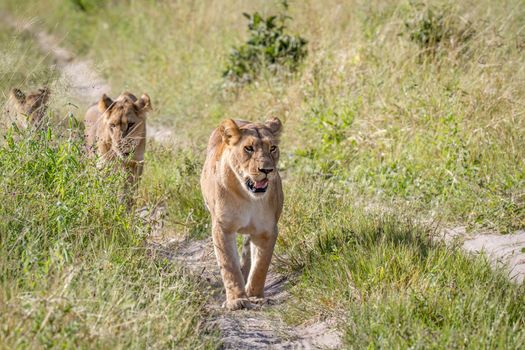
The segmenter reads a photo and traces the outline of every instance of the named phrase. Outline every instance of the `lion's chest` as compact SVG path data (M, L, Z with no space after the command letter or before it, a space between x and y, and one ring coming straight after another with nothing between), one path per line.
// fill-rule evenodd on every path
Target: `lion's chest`
M263 201L257 201L237 208L236 219L237 232L241 234L253 234L269 232L273 231L275 224L275 215L271 209L267 207L267 203Z

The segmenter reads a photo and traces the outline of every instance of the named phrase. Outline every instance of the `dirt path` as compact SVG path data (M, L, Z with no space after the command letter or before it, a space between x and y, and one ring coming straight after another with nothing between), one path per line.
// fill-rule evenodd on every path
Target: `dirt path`
M60 46L61 40L43 31L39 31L33 22L29 21L22 22L17 20L5 13L0 12L0 20L17 31L26 32L32 35L41 51L53 59L64 80L67 82L72 95L76 97L81 102L90 104L98 100L103 93L108 93L111 89L108 83L98 75L96 71L92 69L92 65L90 61L78 59L68 50Z
M220 306L224 297L221 279L213 252L212 243L210 239L202 241L158 241L152 244L157 251L184 266L192 273L200 277L205 284L209 284L210 302L207 308L211 316L209 324L220 331L222 347L226 349L257 349L261 348L284 349L304 349L337 348L341 346L341 337L339 332L335 330L334 325L322 321L312 322L307 326L295 327L286 326L277 316L259 310L226 312ZM17 21L6 13L0 12L0 20L17 31L25 31L32 35L41 51L53 59L71 93L85 107L98 100L103 93L110 93L111 87L97 72L90 61L78 58L68 50L61 46L61 40L43 31L40 31L34 23ZM266 282L266 294L272 301L272 306L268 305L262 308L268 308L290 301L284 287L288 280L272 271ZM147 209L140 210L138 214L150 223L156 236L161 236L164 208L158 207L149 214ZM148 125L148 137L165 144L171 139L171 131L161 130L152 125Z
M291 301L289 295L285 290L287 279L274 271L270 271L265 288L265 295L272 303L261 308L264 310L244 310L233 312L226 312L221 306L225 296L219 270L215 258L211 239L199 241L179 241L175 239L170 243L161 244L157 246L169 258L178 262L187 267L191 273L198 276L205 284L210 286L210 303L208 307L211 317L210 323L220 330L223 349L333 349L341 347L341 334L335 328L333 323L322 321L307 322L307 326L291 327L287 325L275 315L263 311Z

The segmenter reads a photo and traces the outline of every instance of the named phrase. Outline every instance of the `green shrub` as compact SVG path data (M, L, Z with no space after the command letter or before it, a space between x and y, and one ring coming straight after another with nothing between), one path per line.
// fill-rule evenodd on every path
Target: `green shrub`
M104 6L104 1L102 0L70 0L73 5L78 9L84 12L89 13L93 12L98 9L99 9Z
M451 49L462 48L462 45L469 41L474 36L474 30L471 23L461 19L457 16L450 14L450 10L443 8L428 7L427 9L417 11L409 20L405 21L405 26L410 40L418 45L425 55L435 56L441 50L446 48Z
M307 51L306 47L307 41L300 36L291 35L286 33L286 21L292 18L285 14L275 15L264 18L260 13L256 12L252 15L245 13L242 14L248 19L248 29L250 35L246 43L233 49L228 58L228 63L226 68L223 73L224 78L233 82L242 84L252 82L259 74L261 70L266 69L274 74L281 71L286 71L291 72L295 71L306 55ZM287 9L286 1L285 4L285 9Z

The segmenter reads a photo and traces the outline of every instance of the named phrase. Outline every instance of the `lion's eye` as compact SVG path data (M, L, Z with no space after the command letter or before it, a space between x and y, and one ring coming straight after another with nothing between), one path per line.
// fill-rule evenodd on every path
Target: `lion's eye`
M270 147L270 151L273 152L275 152L277 150L277 146L274 146L274 145Z
M117 126L113 123L111 123L110 126L110 128L114 128Z
M254 148L251 146L248 146L244 147L244 150L248 153L252 153L254 152Z

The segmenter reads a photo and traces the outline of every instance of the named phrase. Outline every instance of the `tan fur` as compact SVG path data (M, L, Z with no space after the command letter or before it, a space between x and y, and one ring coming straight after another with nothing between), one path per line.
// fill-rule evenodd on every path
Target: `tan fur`
M43 119L47 110L47 104L49 99L50 91L46 86L37 91L27 95L20 90L16 88L11 89L8 101L6 106L8 116L12 117L19 128L26 128L30 126L38 127L42 126Z
M283 195L281 181L277 168L279 157L279 135L281 131L281 122L275 117L264 124L241 121L225 120L213 131L209 140L206 159L201 176L201 187L205 202L211 214L212 222L212 234L216 256L226 291L226 307L231 310L251 307L250 298L264 298L264 286L278 232L277 225L283 206ZM247 235L249 242L245 239L245 247L250 247L243 252L242 262L239 259L236 244L236 233ZM253 193L247 183L267 184L266 193Z
M109 161L115 161L123 166L128 173L128 184L134 186L142 175L146 141L146 114L151 108L150 99L147 94L142 95L141 99L137 99L134 95L128 92L124 92L114 101L104 94L98 103L88 109L85 116L85 136L88 152L92 155L98 154L102 165Z

